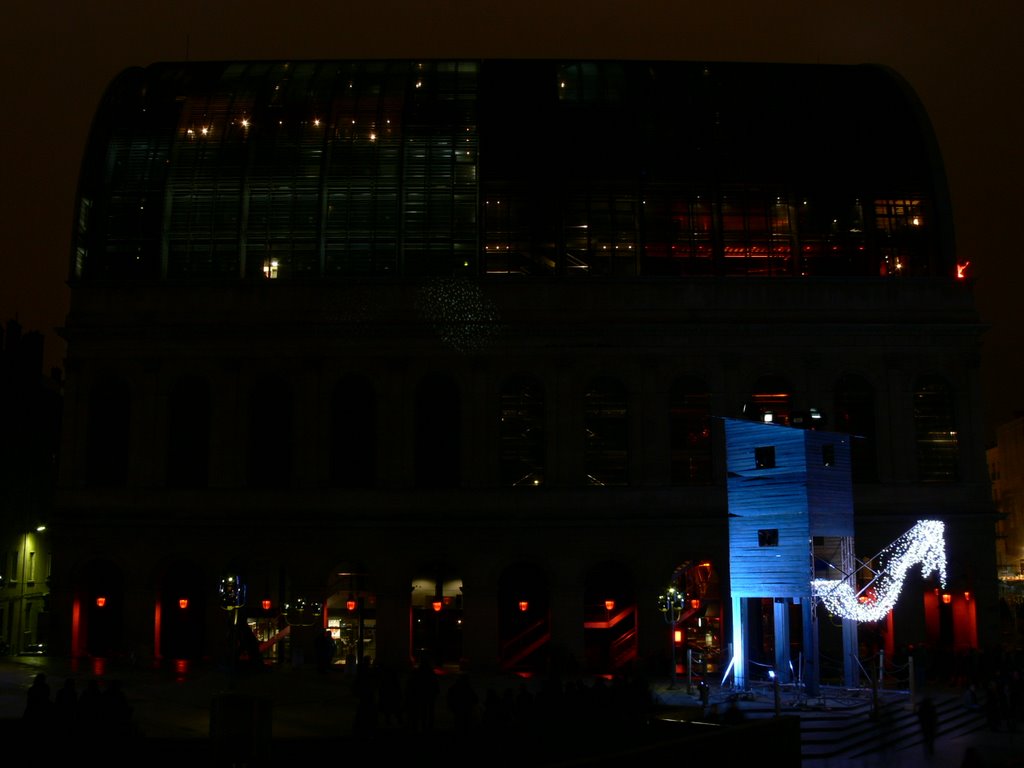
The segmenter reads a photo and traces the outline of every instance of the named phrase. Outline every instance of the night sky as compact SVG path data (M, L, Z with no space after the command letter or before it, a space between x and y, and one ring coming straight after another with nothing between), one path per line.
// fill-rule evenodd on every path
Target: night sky
M987 418L990 428L1024 409L1020 278L1024 255L1012 239L1012 229L1022 218L1024 110L1024 4L1016 0L987 0L981 3L909 0L845 2L728 2L700 5L682 0L493 2L489 0L353 1L179 0L173 3L114 0L42 0L5 3L0 28L4 81L0 181L0 323L16 315L23 327L46 333L47 368L60 365L65 348L53 330L63 324L69 295L66 284L77 173L93 113L109 80L126 67L167 60L262 59L432 58L449 57L616 58L859 64L874 63L893 67L915 88L931 117L945 161L954 210L959 262L967 261L982 319L990 328L984 338L982 361Z

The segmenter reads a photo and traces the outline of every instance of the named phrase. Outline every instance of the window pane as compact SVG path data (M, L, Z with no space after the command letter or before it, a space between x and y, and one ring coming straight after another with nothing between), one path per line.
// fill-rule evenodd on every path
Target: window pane
M516 486L533 486L543 484L545 475L545 450L544 393L541 383L529 377L515 377L507 382L501 392L501 416L500 477L502 484Z
M670 396L671 464L671 478L674 485L704 484L713 481L712 447L710 415L710 395L703 383L695 380L683 380L674 382Z
M914 393L914 420L919 477L924 482L955 481L958 476L958 439L955 423L951 389L946 383L935 379L927 379L919 382Z
M594 485L626 485L628 481L628 441L627 402L625 388L617 381L610 379L598 379L585 394L585 461L586 483Z

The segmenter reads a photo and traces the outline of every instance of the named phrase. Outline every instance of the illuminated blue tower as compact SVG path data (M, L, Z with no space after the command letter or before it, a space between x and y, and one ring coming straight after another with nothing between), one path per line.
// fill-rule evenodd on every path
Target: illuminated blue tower
M816 696L818 680L817 630L810 582L815 576L816 549L831 548L844 572L849 573L854 529L849 435L734 419L724 419L726 440L730 567L733 625L733 660L736 688L747 688L751 630L751 601L772 598L775 640L774 667L779 682L791 682L790 637L790 606L800 605L803 620L804 682L810 693ZM844 650L851 651L856 646L856 623L843 620Z

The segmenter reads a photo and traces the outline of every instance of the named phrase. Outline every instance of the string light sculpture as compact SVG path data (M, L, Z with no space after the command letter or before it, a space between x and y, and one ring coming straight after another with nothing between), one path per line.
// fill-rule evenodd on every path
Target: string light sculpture
M944 539L944 522L931 520L920 521L911 529L882 550L875 559L882 566L871 581L858 591L854 591L852 574L840 580L828 579L815 579L811 581L812 596L820 600L832 614L860 622L872 622L881 619L895 606L909 570L920 563L922 579L936 572L944 589L946 580L946 557Z
M437 279L422 288L417 298L417 307L433 325L436 332L443 341L460 352L473 352L484 348L497 332L499 323L497 308L476 284L461 278Z

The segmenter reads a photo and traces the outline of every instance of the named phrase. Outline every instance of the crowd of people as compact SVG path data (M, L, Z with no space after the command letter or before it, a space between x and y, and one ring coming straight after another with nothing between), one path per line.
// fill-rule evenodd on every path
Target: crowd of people
M106 680L101 688L100 680L92 678L79 691L79 681L73 676L66 677L60 687L53 691L45 673L39 672L27 692L27 699L23 717L25 735L40 738L71 738L77 741L93 739L115 740L129 736L133 733L132 710L118 679Z
M364 658L358 666L352 685L356 703L352 732L358 738L370 739L398 731L424 733L436 730L443 707L445 727L464 737L488 737L515 733L521 736L542 735L544 731L565 733L598 732L611 725L618 732L645 724L655 705L655 700L646 682L637 676L596 677L590 681L553 675L531 680L524 679L478 682L470 673L462 672L442 686L440 676L428 662L422 662L406 673Z

